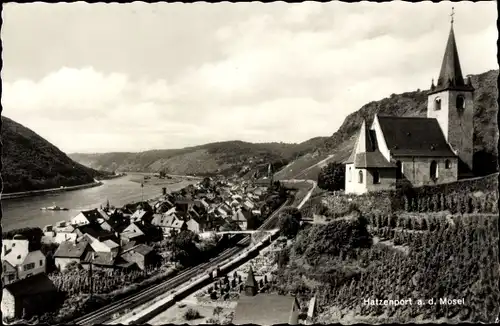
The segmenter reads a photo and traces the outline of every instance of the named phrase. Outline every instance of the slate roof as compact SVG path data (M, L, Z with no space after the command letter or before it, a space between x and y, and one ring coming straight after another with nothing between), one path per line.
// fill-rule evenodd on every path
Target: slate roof
M397 156L424 156L447 157L455 157L455 155L446 141L439 125L437 119L431 118L403 117L385 116L378 116L379 123L388 148L392 155Z
M445 51L439 76L436 87L430 89L433 93L447 89L455 89L469 91L473 90L472 86L469 82L465 84L463 76L459 59L457 47L453 28L452 24L450 31Z
M249 296L241 295L237 305L232 323L238 325L247 324L266 325L289 324L295 300L295 298L291 296L284 296L275 294L260 293L254 296Z
M361 153L356 154L355 158L354 163L355 168L396 168L396 164L387 161L380 151L376 150L377 151Z
M115 237L114 236L114 232L109 231L102 229L100 225L92 224L88 224L84 225L81 225L76 228L82 235L87 234L88 234L97 239L101 240L105 238Z
M143 244L140 244L138 245L123 251L122 254L126 253L127 252L134 251L144 256L148 255L149 253L153 251L153 249L152 248L148 246Z
M92 262L94 265L107 266L113 266L115 262L116 258L116 254L112 252L88 252L85 257L83 261L83 263L88 263ZM91 258L94 257L94 259Z
M81 215L82 213L89 221L90 222L96 222L101 218L106 218L104 217L108 215L102 211L101 213L98 209L93 209L91 210L81 211Z
M137 223L131 223L121 234L122 236L130 239L141 236L145 235Z
M4 289L9 291L13 296L18 298L28 296L32 296L37 294L46 293L57 292L56 288L52 282L44 273L40 273L32 276L4 286Z
M112 249L115 248L119 247L119 245L113 241L111 240L107 240L102 243L104 244L108 247Z
M60 258L81 258L83 255L89 243L85 241L79 242L75 244L67 241L63 241L58 247L58 248L54 254L55 258L59 257Z

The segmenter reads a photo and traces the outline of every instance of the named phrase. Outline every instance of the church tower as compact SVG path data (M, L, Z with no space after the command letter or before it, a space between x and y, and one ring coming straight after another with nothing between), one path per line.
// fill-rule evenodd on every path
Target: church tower
M427 118L436 118L443 132L445 138L459 158L459 172L472 171L473 163L473 140L474 126L473 122L474 106L473 97L474 89L471 82L470 77L464 80L461 69L455 38L453 26L453 17L454 13L452 11L451 27L446 47L438 80L436 86L432 80L431 88L428 94L428 101Z

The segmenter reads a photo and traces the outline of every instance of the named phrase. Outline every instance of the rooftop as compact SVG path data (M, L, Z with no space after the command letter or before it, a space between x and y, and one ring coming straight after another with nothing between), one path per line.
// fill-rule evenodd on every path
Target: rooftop
M285 296L273 294L260 293L254 296L249 296L241 295L236 308L234 318L232 322L234 324L251 324L264 325L289 324L292 314L295 298L291 296Z

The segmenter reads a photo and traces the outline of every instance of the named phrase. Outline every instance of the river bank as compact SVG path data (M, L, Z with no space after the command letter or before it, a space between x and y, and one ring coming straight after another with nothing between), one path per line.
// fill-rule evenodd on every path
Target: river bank
M102 181L94 181L96 182L81 185L66 187L59 188L55 188L40 190L36 190L24 192L9 193L5 194L1 194L0 200L4 200L13 199L28 197L35 196L43 194L50 194L71 191L85 189L100 186L103 184Z

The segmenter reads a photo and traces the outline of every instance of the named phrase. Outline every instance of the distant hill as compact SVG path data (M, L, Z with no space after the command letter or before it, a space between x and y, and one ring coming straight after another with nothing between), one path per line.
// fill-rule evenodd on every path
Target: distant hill
M1 173L3 184L3 192L7 193L56 188L63 186L74 186L93 182L94 178L102 176L109 173L100 171L96 171L74 161L56 147L40 136L31 130L16 122L2 115L1 119L2 163L2 169Z
M305 178L316 179L321 167L332 161L341 162L348 158L353 147L355 140L363 119L367 120L368 126L372 123L375 113L397 116L418 117L425 117L427 109L427 91L418 90L397 95L393 94L389 97L381 100L368 103L355 112L347 116L340 128L331 137L319 138L303 156L292 162L276 174L278 179ZM474 99L475 106L474 111L474 123L475 127L474 140L474 171L478 176L497 172L498 144L498 129L497 118L498 106L497 99L498 90L497 86L498 70L492 70L478 75L471 75L472 82L475 88ZM333 155L330 159L318 165L312 166L328 157L328 155Z
M256 171L265 172L269 163L273 163L277 170L291 159L297 156L299 150L309 150L309 145L278 143L251 143L240 141L226 141L179 149L154 150L136 153L122 152L95 154L68 154L71 158L80 163L96 169L111 171L125 171L158 172L163 171L167 173L185 175L191 174L204 175L222 174L227 175L248 175Z

